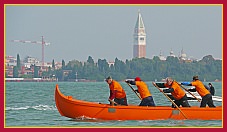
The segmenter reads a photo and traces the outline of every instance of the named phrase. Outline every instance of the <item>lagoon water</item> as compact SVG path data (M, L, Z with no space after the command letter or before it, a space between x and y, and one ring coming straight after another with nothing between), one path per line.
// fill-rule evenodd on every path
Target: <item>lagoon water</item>
M104 103L108 103L109 91L108 85L104 82L38 82L6 82L5 89L5 127L52 127L78 127L83 128L92 127L128 127L168 127L223 127L223 120L160 120L122 121L110 121L88 120L87 119L75 120L61 116L58 111L55 105L54 95L55 85L58 84L60 89L63 94L72 96L75 98L88 101ZM166 105L171 106L171 102L149 82L145 82L147 83L152 94L155 102L157 106L162 105ZM140 100L126 83L120 82L125 90L127 95L128 103L131 104L139 104ZM216 92L216 96L222 96L222 82L213 82ZM190 105L195 105L199 106L199 103L195 101L191 102L190 100ZM222 105L222 102L214 102L215 105L218 106ZM208 82L203 83L208 85Z

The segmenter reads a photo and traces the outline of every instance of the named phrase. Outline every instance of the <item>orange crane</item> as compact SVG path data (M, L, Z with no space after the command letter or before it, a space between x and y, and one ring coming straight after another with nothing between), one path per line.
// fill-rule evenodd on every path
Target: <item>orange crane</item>
M45 37L41 36L42 40L40 41L35 41L21 40L12 40L12 42L16 42L27 43L40 44L42 44L42 68L44 68L44 46L47 46L51 44L44 41L44 38Z

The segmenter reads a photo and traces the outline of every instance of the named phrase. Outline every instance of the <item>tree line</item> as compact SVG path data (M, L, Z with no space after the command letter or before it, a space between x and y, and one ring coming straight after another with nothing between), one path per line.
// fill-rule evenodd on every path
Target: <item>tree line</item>
M141 77L142 80L147 81L160 81L167 77L171 77L178 81L188 81L192 80L192 76L197 75L199 76L200 80L212 81L217 80L222 81L222 60L215 60L211 55L207 55L202 58L202 60L196 61L191 61L189 62L180 60L176 57L168 56L165 61L160 60L158 56L154 56L152 59L146 58L134 58L130 60L127 59L125 62L116 58L115 59L114 64L109 65L106 59L99 59L96 64L93 59L90 55L85 63L75 60L69 61L66 65L64 60L62 60L62 69L55 69L54 61L53 59L52 67L50 67L48 71L42 73L42 76L49 76L54 75L60 81L68 81L78 79L82 79L99 81L103 81L106 77L110 76L114 79L120 81L130 78L134 78L137 76Z

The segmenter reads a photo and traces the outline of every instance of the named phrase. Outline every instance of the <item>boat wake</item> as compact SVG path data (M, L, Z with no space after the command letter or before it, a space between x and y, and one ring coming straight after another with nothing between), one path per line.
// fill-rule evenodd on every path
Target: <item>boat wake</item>
M5 109L6 111L13 110L25 110L30 109L39 110L43 111L42 110L46 111L47 110L56 110L58 109L54 106L39 104L41 105L29 106L15 107L6 107Z
M89 117L85 116L79 116L81 117L73 118L69 119L69 121L83 122L105 122L105 120L94 118Z

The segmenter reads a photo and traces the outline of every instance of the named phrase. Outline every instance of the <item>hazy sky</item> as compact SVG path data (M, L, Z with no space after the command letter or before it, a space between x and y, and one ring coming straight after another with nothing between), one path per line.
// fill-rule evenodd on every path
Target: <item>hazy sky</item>
M211 55L215 58L222 58L222 5L182 5L178 6L168 5L142 5L116 5L106 6L108 5L84 6L73 5L68 6L64 5L46 5L34 6L30 5L22 6L7 5L6 10L6 55L10 55L15 57L18 53L22 59L27 55L38 58L41 62L42 49L40 44L20 43L12 42L9 40L22 40L41 41L41 36L45 36L45 41L52 44L45 47L45 61L51 62L53 60L61 62L62 58L67 62L74 59L81 61L86 61L90 55L96 61L99 59L105 59L112 62L116 57L121 60L132 59L133 55L133 34L139 9L141 13L144 23L147 36L146 54L147 58L159 55L161 49L164 56L168 56L171 48L176 56L178 56L182 48L189 57L200 59L206 55Z

